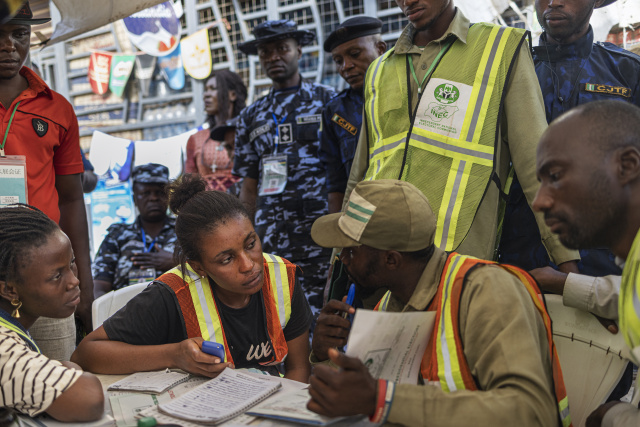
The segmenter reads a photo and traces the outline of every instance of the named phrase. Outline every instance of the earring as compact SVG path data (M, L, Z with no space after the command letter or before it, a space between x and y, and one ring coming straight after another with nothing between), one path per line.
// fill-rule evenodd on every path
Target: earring
M15 298L11 301L11 305L14 307L15 307L11 315L14 318L20 318L19 308L20 309L22 305L22 303L19 299Z

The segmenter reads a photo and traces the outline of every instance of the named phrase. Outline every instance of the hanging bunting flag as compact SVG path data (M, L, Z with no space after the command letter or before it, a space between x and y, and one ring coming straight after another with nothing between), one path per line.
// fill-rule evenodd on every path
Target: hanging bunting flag
M135 59L135 55L112 55L111 72L109 83L109 90L117 96L121 98L128 81L134 65Z
M181 40L182 61L185 69L190 76L196 79L205 79L210 75L212 67L212 61L208 31L206 27L197 32Z
M109 87L110 71L111 67L112 55L107 53L99 52L92 52L90 56L90 60L88 74L89 81L93 92L100 95L104 94L108 91Z
M184 88L185 82L185 74L182 62L180 45L173 52L168 55L158 58L158 64L164 77L168 83L170 88L174 90L180 90Z
M131 42L142 51L147 54L154 56L163 56L175 50L179 43L181 26L179 20L176 15L172 2L167 1L163 3L136 13L128 17L123 19L126 28Z
M135 60L136 77L137 77L140 85L140 89L141 93L145 96L149 96L149 90L150 84L156 64L157 58L153 56L142 54L139 55L136 55Z

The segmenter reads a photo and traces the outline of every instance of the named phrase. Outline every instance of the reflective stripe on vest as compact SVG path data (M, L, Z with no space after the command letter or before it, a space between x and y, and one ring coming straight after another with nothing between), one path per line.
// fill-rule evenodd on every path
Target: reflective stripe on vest
M626 342L635 358L634 363L640 363L640 256L640 230L635 237L625 263L622 276L621 288L619 302L619 309L620 329Z
M269 273L270 281L276 305L281 327L283 330L289 320L291 313L291 301L292 295L289 286L283 286L283 282L288 284L286 265L280 257L270 254L265 253L264 256Z
M470 29L466 44L457 39L437 65L419 99L412 123L407 115L409 98L406 83L398 83L406 73L405 55L391 55L391 51L375 61L368 71L365 84L365 111L370 150L369 166L363 179L402 179L415 185L427 196L437 217L435 241L439 248L448 251L456 249L467 235L493 172L500 117L500 106L510 67L526 34L521 30L486 24L474 24Z
M500 267L517 277L525 287L544 323L548 342L553 373L554 391L556 396L560 420L563 427L572 426L569 410L569 405L561 369L555 345L552 338L551 321L543 302L541 294L533 278L521 269L455 253L451 253L448 257L443 270L437 292L427 310L436 312L434 331L431 336L421 364L421 373L425 381L438 382L443 391L452 392L459 390L478 390L465 357L459 329L459 305L466 275L477 264L492 264ZM382 311L386 309L391 293L387 292L374 309Z
M218 310L208 278L201 278L187 262L187 274L184 278L179 266L162 275L158 280L168 285L175 292L183 314L188 337L201 337L205 340L211 340L225 345L225 361L233 362ZM262 289L262 296L264 303L267 324L266 328L274 350L274 360L267 364L276 364L282 362L286 356L288 351L283 331L291 316L291 302L295 281L295 272L296 266L281 258L274 255L263 253L264 267L264 281Z

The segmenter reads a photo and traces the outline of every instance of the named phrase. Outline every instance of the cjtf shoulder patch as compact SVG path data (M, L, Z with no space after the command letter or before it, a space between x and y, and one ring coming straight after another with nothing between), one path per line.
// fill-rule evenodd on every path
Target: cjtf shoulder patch
M42 137L47 133L48 129L48 123L45 121L39 118L35 118L33 119L32 120L32 125L36 133L39 137Z
M584 89L587 92L600 93L612 95L625 97L627 98L631 97L632 93L631 88L613 86L609 85L600 84L586 83Z
M338 114L334 114L332 118L332 121L339 125L339 126L343 128L353 135L356 135L358 130L355 126L350 123L345 119L339 115Z

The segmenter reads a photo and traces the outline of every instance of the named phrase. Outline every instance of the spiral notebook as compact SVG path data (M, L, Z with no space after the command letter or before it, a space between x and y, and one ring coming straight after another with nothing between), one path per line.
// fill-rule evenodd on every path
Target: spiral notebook
M243 413L277 391L283 385L276 379L271 379L267 376L260 378L226 368L220 375L192 390L177 399L158 405L159 411L168 415L185 420L205 424L217 424L237 416Z
M133 374L121 380L114 383L108 387L108 391L129 391L160 394L175 386L188 380L192 375L182 372L172 371L167 369L163 371L141 372Z

